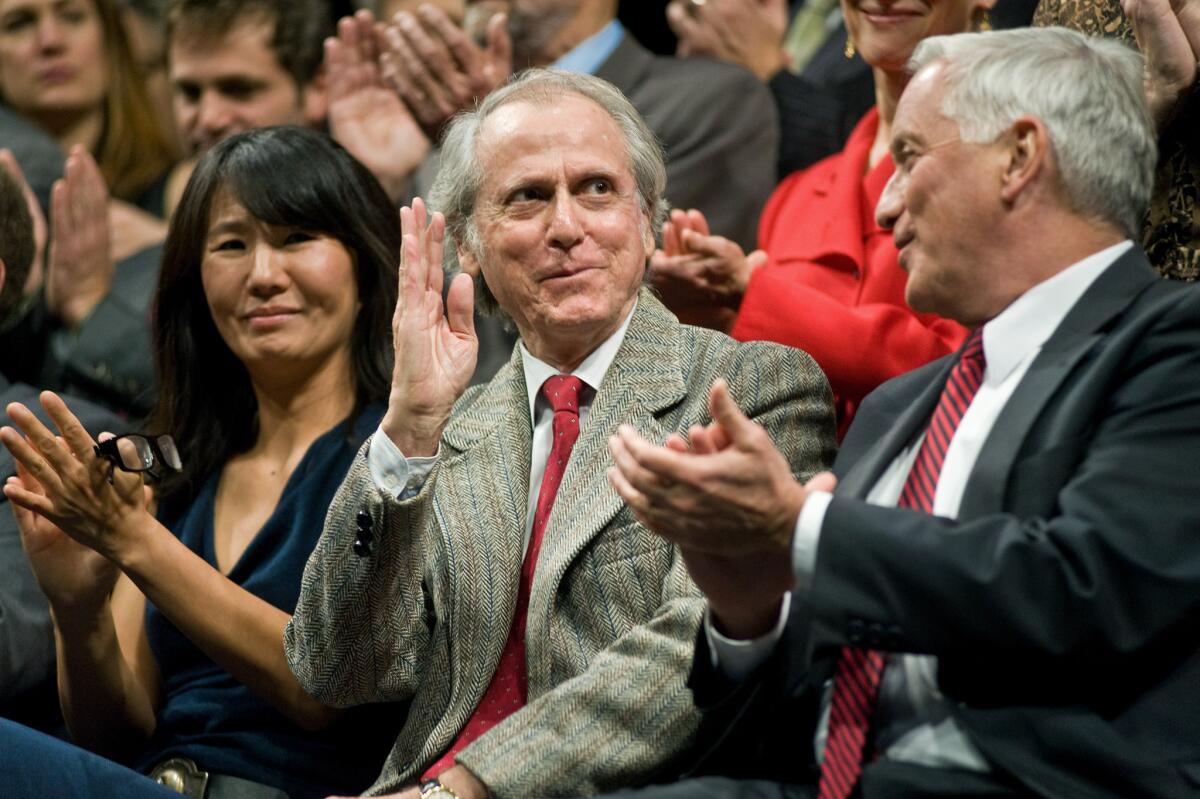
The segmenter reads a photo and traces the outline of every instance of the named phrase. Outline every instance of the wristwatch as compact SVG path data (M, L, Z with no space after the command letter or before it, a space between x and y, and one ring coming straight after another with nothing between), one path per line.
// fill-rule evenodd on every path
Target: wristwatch
M421 782L419 789L421 799L460 799L457 793L450 788L441 783L439 779L435 778Z

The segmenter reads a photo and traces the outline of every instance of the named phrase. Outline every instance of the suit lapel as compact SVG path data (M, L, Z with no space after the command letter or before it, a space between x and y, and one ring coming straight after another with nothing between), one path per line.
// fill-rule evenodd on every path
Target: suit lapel
M1069 374L1103 336L1103 330L1113 317L1125 310L1140 293L1158 280L1140 247L1136 246L1111 265L1094 281L1044 345L997 419L981 450L988 456L979 458L965 488L959 516L968 518L1001 509L1009 478L1030 430L1042 415L1042 411Z
M531 607L550 607L551 596L569 565L597 534L605 528L624 505L606 477L612 462L607 443L620 424L628 423L651 441L660 442L669 434L657 417L683 400L685 392L680 365L680 323L646 290L642 290L634 315L621 346L595 396L587 420L572 453L544 535L535 583L531 595Z
M920 372L901 377L879 389L881 395L860 410L842 451L853 459L853 445L863 433L861 429L856 431L864 411L870 411L876 402L883 408L904 408L898 415L875 418L865 434L876 439L875 444L867 443L862 455L853 460L853 464L839 481L838 493L860 499L865 499L882 474L902 449L910 443L927 424L939 399L949 372L957 358L956 354L923 368Z

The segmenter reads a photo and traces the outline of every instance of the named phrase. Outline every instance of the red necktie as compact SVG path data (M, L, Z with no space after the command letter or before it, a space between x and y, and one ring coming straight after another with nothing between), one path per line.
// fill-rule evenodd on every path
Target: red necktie
M835 674L827 737L819 782L818 799L846 799L855 786L863 768L864 748L883 673L885 654L880 651L847 646L842 649ZM958 425L981 384L985 367L981 327L968 338L959 361L953 367L932 417L923 442L896 506L931 513L938 480L950 442Z
M458 752L526 703L527 685L525 646L526 619L532 581L545 528L573 447L579 435L579 400L584 384L577 376L556 375L547 379L540 390L554 411L552 431L553 439L538 497L529 541L522 566L515 609L502 656L488 688L460 734L448 752L426 771L421 779L431 779L454 765L454 759Z

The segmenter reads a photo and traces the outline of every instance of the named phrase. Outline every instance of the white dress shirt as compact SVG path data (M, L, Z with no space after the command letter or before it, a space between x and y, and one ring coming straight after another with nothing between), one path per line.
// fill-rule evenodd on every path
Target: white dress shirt
M540 390L545 380L560 373L555 367L532 356L521 342L520 348L532 427L529 493L525 523L525 541L527 546L532 526L534 513L553 439L553 410ZM425 458L406 458L395 444L380 428L372 437L368 452L368 464L373 481L380 490L402 499L410 497L419 492L437 460L437 455ZM580 397L580 431L586 423L594 396L620 347L637 304L615 332L595 349L571 374L581 379L586 387Z
M1042 347L1094 280L1133 244L1128 240L1087 257L1027 291L982 328L986 366L983 382L961 420L948 447L935 491L933 515L956 519L965 487L994 423ZM873 724L879 749L889 759L927 766L988 771L987 763L955 721L949 704L937 687L937 657L893 653L888 655ZM790 601L804 601L817 565L817 550L826 511L833 495L827 492L813 492L806 500L797 521L792 551L796 590L785 601L779 623L771 633L752 641L733 641L717 633L708 617L705 624L714 662L730 679L742 680L769 656L782 634ZM924 432L899 453L868 494L867 503L895 507L924 438ZM822 718L813 743L818 761L823 757L832 682L825 686Z

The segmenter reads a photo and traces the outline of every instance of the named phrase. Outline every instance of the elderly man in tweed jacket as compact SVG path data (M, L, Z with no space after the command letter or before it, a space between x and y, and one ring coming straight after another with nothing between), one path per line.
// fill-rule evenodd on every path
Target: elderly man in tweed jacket
M824 466L834 449L828 384L806 354L770 344L738 344L719 333L683 326L641 285L663 207L664 162L652 134L621 94L599 78L534 70L488 97L477 112L456 119L446 137L443 166L432 195L439 212L429 219L420 200L403 210L402 286L395 319L396 362L389 410L340 489L305 574L301 598L285 637L288 659L306 691L335 707L380 701L408 701L408 718L372 793L402 790L401 797L527 797L588 793L647 781L684 753L699 717L685 683L703 604L677 549L648 533L623 504L605 477L612 464L606 441L622 423L657 441L708 421L707 389L722 376L744 408L765 427L799 478ZM477 347L471 320L476 301L509 317L522 336L510 361L488 385L466 389ZM442 249L462 268L442 300Z

